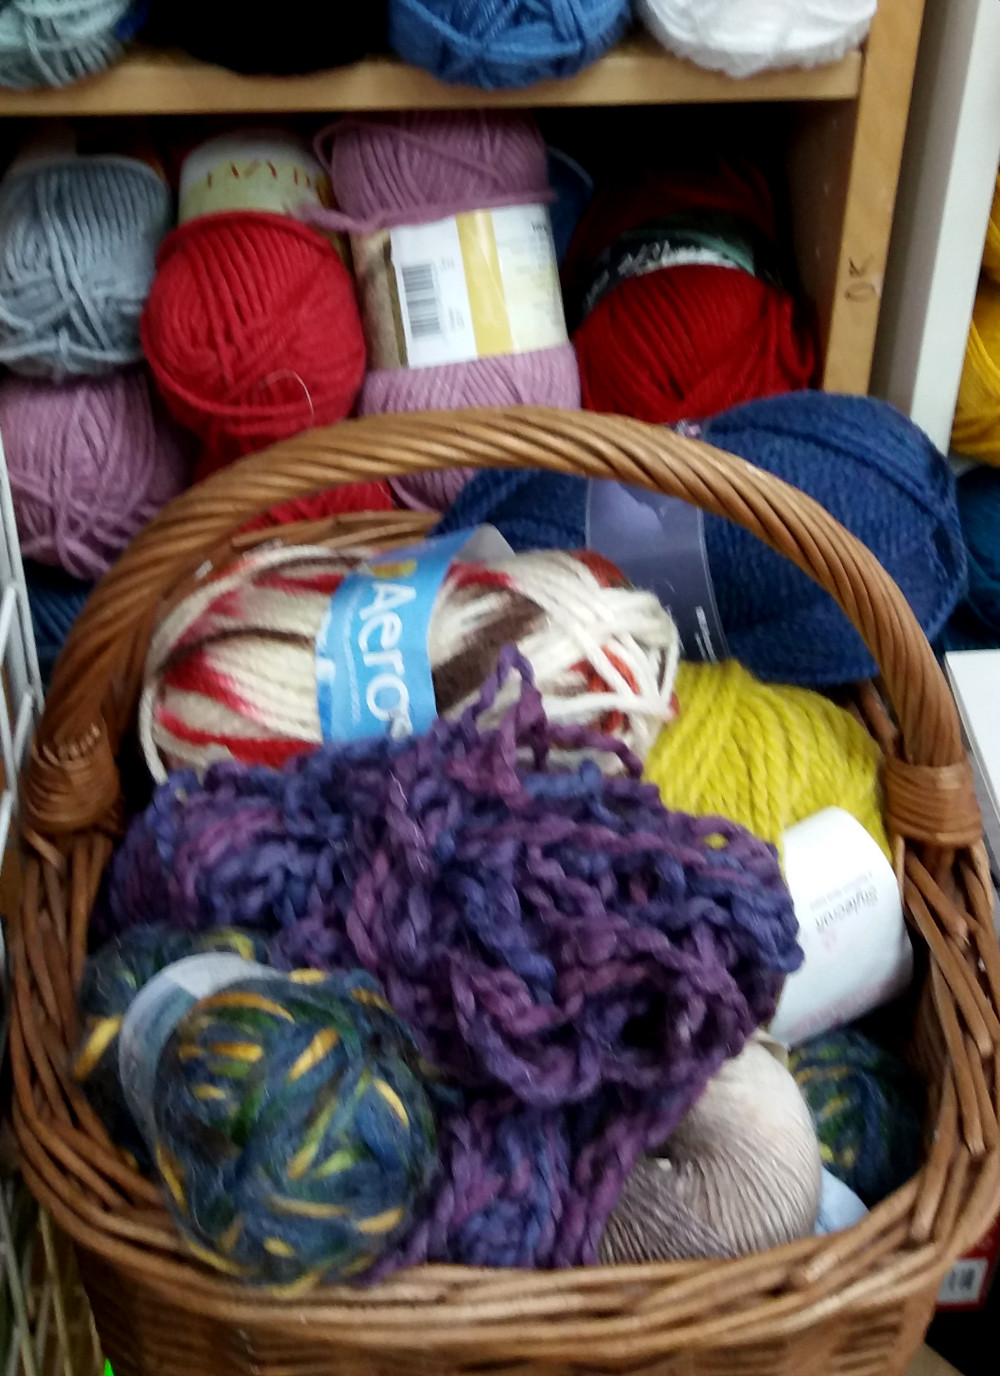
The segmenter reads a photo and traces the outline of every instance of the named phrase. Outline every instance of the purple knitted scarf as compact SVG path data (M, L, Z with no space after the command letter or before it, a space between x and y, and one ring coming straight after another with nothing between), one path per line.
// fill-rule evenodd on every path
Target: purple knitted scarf
M604 1219L638 1153L663 1140L724 1058L737 1054L754 1028L771 1018L784 976L801 962L794 915L773 849L731 822L668 812L653 786L639 782L640 764L620 743L591 731L549 724L524 661L505 650L497 674L459 722L438 721L421 739L324 747L278 771L220 763L200 782L189 771L173 775L131 827L111 867L102 924L110 935L139 922L160 921L186 928L246 926L269 934L272 959L280 966L363 967L378 978L434 1065L470 1090L444 1126L446 1164L435 1209L411 1240L407 1256L556 1266L593 1258ZM513 668L525 679L521 695L496 728L480 732L476 720ZM625 775L609 779L590 758L573 771L548 765L551 751L617 754Z

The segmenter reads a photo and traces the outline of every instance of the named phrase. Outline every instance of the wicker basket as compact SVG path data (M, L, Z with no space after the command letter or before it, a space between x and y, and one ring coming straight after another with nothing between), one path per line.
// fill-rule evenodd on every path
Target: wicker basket
M621 1371L679 1376L861 1376L902 1372L921 1339L946 1267L982 1233L1000 1203L1000 959L991 921L990 883L973 788L954 707L936 662L902 595L869 552L814 502L746 463L670 432L623 419L525 409L373 418L302 436L217 476L179 498L139 537L93 595L62 655L25 782L26 873L20 919L13 928L15 1006L11 1040L18 1130L28 1182L59 1225L76 1241L102 1341L118 1376L260 1373L266 1376L400 1376L412 1372L579 1373ZM110 1143L67 1072L77 1033L73 993L85 956L88 915L124 812L116 759L132 725L147 640L155 613L252 512L335 483L452 465L532 466L628 481L677 495L748 527L827 588L858 627L879 663L898 733L872 684L858 689L857 706L884 748L887 819L922 969L911 1044L931 1098L925 1165L919 1175L851 1230L742 1259L536 1273L426 1266L372 1289L327 1288L294 1300L240 1288L188 1260L153 1184L139 1177ZM340 521L336 540L413 537L427 522L400 513Z

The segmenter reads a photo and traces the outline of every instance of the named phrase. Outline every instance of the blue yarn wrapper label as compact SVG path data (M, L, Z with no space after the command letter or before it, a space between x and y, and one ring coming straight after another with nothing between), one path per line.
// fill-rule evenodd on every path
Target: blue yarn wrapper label
M679 214L655 219L624 232L594 262L589 282L581 298L581 319L590 313L602 298L624 281L672 267L702 265L740 270L777 285L780 279L776 249L759 228L748 220L728 212L708 211L695 214Z
M194 955L170 964L144 986L126 1013L118 1038L118 1063L120 1079L128 1107L147 1144L153 1149L157 1135L154 1113L154 1096L156 1073L162 1052L179 1021L194 1004L228 986L246 979L282 979L279 972L231 953L214 952Z
M703 511L677 498L606 480L591 480L588 485L586 521L586 546L612 561L635 587L653 592L672 615L681 640L682 652L685 658L714 662L726 658L729 650L716 604L705 544Z
M435 603L452 562L511 557L512 549L494 527L484 526L447 535L377 556L346 577L331 598L316 636L316 688L320 724L324 740L352 741L387 735L397 739L427 731L437 716L428 640Z

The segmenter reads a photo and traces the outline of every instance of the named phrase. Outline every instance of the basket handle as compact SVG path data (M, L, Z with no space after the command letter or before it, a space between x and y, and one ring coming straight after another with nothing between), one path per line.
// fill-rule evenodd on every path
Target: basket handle
M902 731L904 756L886 760L887 821L896 833L937 847L972 844L981 837L981 822L955 707L940 668L905 598L869 550L811 498L746 461L666 429L619 417L531 407L370 417L303 434L220 472L177 498L136 538L93 593L61 653L25 780L26 824L50 836L115 818L120 792L114 750L134 708L135 690L155 611L162 597L198 567L208 552L250 516L274 504L337 484L457 466L542 468L596 478L616 479L672 495L742 525L789 559L831 594L858 630L879 666ZM364 539L379 521L391 532L393 519L368 516Z

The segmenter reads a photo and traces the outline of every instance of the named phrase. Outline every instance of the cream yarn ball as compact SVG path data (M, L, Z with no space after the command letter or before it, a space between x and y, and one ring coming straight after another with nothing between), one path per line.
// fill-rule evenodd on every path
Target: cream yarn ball
M817 65L838 60L866 36L876 9L876 0L637 0L637 13L648 30L665 48L706 68L722 71L733 77L745 77L770 68Z
M734 1258L812 1235L818 1218L822 1170L819 1145L808 1109L793 1077L765 1037L750 1042L739 1056L723 1065L658 1154L642 1158L630 1174L604 1232L598 1258L605 1264L709 1258Z

